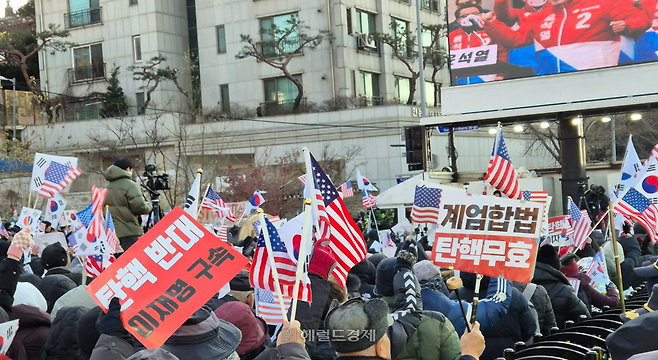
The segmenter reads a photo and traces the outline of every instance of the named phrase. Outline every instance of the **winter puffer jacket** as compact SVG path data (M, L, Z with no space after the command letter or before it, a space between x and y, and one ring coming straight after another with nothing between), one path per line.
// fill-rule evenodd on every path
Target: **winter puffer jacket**
M587 306L580 300L574 292L566 276L551 266L546 264L537 262L534 277L531 281L536 284L541 285L545 288L551 300L558 328L564 328L565 321L569 320L578 321L580 315L590 316Z
M48 307L47 312L51 312L56 301L67 292L75 288L76 288L76 283L72 280L64 275L56 274L44 277L41 282L40 290L47 302Z
M51 330L47 341L42 350L41 360L81 360L76 329L78 320L88 310L81 307L65 307L59 311L57 316L51 326Z
M555 316L550 298L545 288L541 285L533 284L537 286L531 296L530 301L534 306L537 313L540 330L543 336L548 336L551 328L557 326ZM514 287L522 293L524 292L528 284L518 282L514 282Z
M22 265L17 260L6 258L0 262L0 306L7 314L11 314L14 294L15 294L17 283L22 272Z
M138 216L148 214L152 211L152 205L147 203L139 187L135 182L130 179L132 174L112 164L105 172L105 179L110 182L107 186L108 191L105 202L109 207L115 226L117 237L121 238L131 236L139 236L143 235L143 230L138 221Z
M389 311L396 316L397 320L388 330L388 334L391 341L391 351L392 359L399 360L458 360L461 354L459 338L450 321L441 313L434 311L421 311L422 303L419 283L411 267L398 267L393 281L395 292L394 297L386 296L382 298L389 306ZM417 301L410 301L411 296Z
M50 332L51 323L49 314L35 307L27 305L18 305L13 307L11 316L11 320L19 319L20 326L10 347L7 354L11 359L18 360L24 359L29 360L40 360L41 351L47 340Z
M626 236L621 236L618 241L622 246L625 258L620 265L621 270L621 274L624 290L632 286L635 287L640 285L645 279L639 276L635 273L634 268L643 265L640 261L641 253L641 248L638 242L634 237Z
M480 324L482 331L491 327L503 316L507 313L512 297L512 286L511 282L503 279L497 279L497 281L490 281L488 287L488 291L485 298L479 301L477 316L477 320ZM437 311L445 314L452 323L458 335L464 334L466 327L458 300L452 299L435 290L429 290L423 289L421 293L423 301L423 310ZM467 314L471 313L472 309L472 302L461 301ZM505 294L504 299L500 294Z

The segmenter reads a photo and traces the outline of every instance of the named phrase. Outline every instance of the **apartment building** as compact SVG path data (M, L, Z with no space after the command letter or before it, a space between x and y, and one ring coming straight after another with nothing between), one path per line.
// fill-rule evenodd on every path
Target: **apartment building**
M323 30L330 30L334 37L332 41L324 41L315 49L305 49L290 62L288 69L303 85L305 100L318 104L338 96L361 97L364 105L376 105L397 100L406 103L411 75L403 62L393 56L393 51L389 46L375 41L371 33L385 33L400 36L399 32L407 32L415 37L416 25L415 0L349 0L345 1L323 0L294 1L250 0L231 1L227 0L196 0L196 17L203 103L207 107L219 106L226 108L230 102L254 108L264 104L268 110L271 104L289 106L297 95L297 89L291 81L284 77L281 71L253 58L236 59L236 55L246 44L241 41L241 35L248 35L256 41L276 41L271 33L272 23L279 28L285 28L292 17L309 27L306 33L312 36ZM444 9L437 0L417 0L422 2L421 21L424 25L441 23ZM284 47L296 48L299 37L294 32L285 39ZM430 106L434 106L433 85L426 81ZM413 47L403 50L413 59L418 52ZM276 57L274 48L268 50L266 42L261 51ZM430 33L424 32L424 42L428 42ZM417 60L411 60L416 69ZM419 89L415 99L420 99Z
M108 78L114 66L120 67L120 82L127 96L132 113L137 113L145 98L144 82L135 81L129 67L147 64L150 58L161 55L168 59L162 65L184 70L186 61L184 55L189 50L187 6L184 1L170 0L36 0L37 31L46 30L49 24L59 25L71 33L65 40L74 44L64 52L40 51L40 72L42 89L53 96L60 94L70 95L72 100L65 104L65 110L57 114L61 121L91 120L97 118L101 103L92 93L106 91ZM161 82L153 93L151 106L157 107L174 106L183 99L172 82ZM181 72L183 84L188 74Z

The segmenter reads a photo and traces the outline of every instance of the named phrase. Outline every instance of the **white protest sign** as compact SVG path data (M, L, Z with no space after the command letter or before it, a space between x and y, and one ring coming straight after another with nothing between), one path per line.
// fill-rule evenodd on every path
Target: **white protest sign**
M56 228L60 222L62 216L64 212L67 202L58 192L52 198L47 201L46 210L44 217L44 221L50 222L52 227Z
M23 207L18 220L17 219L16 225L22 228L29 227L32 233L38 232L39 227L40 223L39 219L42 213L40 210Z
M450 50L450 58L449 60L451 69L456 69L481 66L486 65L492 65L497 63L498 52L497 51L497 45L488 45L479 47L454 50Z
M68 244L65 237L64 233L58 232L54 232L52 233L44 234L34 237L34 246L37 246L39 248L38 252L41 253L46 246L56 243L59 243L64 249L68 249Z
M4 355L8 350L14 338L19 327L19 320L13 320L0 324L0 353Z
M30 191L39 191L42 185L43 185L45 173L51 161L55 161L62 164L73 168L77 168L77 164L78 160L74 157L68 157L49 155L40 153L36 153L33 168L32 176L30 186ZM64 192L68 191L64 188Z

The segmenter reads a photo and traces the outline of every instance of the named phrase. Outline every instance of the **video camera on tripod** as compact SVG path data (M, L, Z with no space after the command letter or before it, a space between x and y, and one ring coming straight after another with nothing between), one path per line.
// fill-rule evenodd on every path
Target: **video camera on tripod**
M160 221L163 216L159 203L160 191L170 190L169 178L169 174L165 173L161 174L157 174L157 167L153 164L147 164L143 175L146 179L145 183L142 183L142 187L146 189L149 192L153 209L144 227L145 232Z

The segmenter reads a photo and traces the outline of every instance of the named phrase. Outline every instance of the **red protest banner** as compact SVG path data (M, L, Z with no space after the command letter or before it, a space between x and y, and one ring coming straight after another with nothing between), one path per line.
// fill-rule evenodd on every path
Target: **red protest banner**
M548 238L551 245L558 247L563 247L574 244L573 243L572 231L570 235L571 226L568 219L568 215L564 215L562 216L552 217L548 218Z
M432 253L432 260L437 266L496 277L503 276L505 279L529 283L532 279L543 218L544 204L485 196L467 194L455 191L444 190L441 194L439 209L439 222L437 226Z
M87 291L105 311L113 297L120 298L122 306L122 321L126 329L148 348L156 348L161 346L179 326L235 276L249 262L246 258L208 231L180 208L176 207L87 287Z

